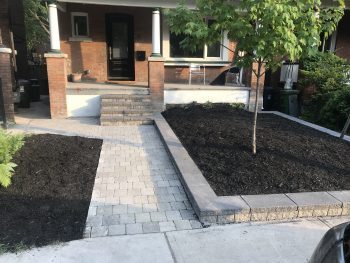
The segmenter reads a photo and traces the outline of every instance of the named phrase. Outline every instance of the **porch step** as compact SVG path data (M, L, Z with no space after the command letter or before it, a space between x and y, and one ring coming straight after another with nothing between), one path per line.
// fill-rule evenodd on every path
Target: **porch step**
M128 125L146 125L153 124L153 118L149 117L132 116L101 116L100 118L100 122L102 126L109 126Z
M119 115L138 116L153 115L154 112L153 111L150 107L142 109L121 109L117 106L118 107L103 107L101 110L101 116L115 115Z
M101 110L100 121L101 125L105 126L118 125L133 124L137 125L142 124L153 124L153 112L150 95L140 95L118 94L109 94L107 95L101 95Z

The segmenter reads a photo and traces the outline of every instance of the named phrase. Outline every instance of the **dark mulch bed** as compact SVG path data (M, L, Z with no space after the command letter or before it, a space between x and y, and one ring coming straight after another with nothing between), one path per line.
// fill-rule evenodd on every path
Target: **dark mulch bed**
M183 108L176 108L170 109L163 113L164 116L206 178L217 195L262 194L333 190L350 190L350 143L277 116L269 114L259 114L258 118L257 141L257 156L252 156L251 151L252 113L243 110L235 109L227 105L219 105L212 108L196 105Z
M26 138L25 146L15 155L13 160L18 166L13 177L12 184L6 189L0 187L0 243L5 250L13 251L21 247L41 246L60 241L68 241L82 238L85 223L93 188L102 142L101 140L53 135L34 135Z

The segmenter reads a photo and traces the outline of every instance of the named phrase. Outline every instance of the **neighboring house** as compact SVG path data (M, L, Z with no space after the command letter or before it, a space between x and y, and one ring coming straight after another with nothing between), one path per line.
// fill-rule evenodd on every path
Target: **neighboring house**
M338 26L337 29L332 35L329 39L326 44L325 50L328 50L333 52L340 57L347 59L350 63L350 10L345 10L345 13Z
M1 38L2 40L0 44L0 77L2 80L2 86L5 109L7 120L11 122L14 121L14 116L13 95L12 90L15 83L15 79L23 79L27 78L27 62L26 39L24 20L23 5L22 0L0 0L0 24Z

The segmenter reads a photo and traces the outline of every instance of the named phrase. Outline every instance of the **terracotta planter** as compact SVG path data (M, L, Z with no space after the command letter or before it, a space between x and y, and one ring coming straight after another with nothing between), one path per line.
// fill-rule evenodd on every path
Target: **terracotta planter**
M82 74L80 73L75 73L71 75L71 78L72 82L81 82L82 76Z

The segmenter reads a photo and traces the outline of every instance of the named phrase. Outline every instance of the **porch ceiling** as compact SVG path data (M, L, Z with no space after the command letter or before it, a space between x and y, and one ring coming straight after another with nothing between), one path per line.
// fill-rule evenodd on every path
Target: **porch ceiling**
M163 8L173 8L177 6L179 2L179 0L57 0L60 2L72 3L93 4L104 5L125 6L143 7L158 8L156 7ZM195 0L187 0L187 1L189 8L194 8L195 6Z
M60 2L72 3L93 4L104 5L125 6L143 7L156 8L174 8L179 4L180 0L57 0ZM328 6L338 5L338 0L322 0L323 5ZM186 2L189 8L194 9L196 0L187 0ZM350 0L345 0L346 9L350 9ZM239 0L230 0L233 2L239 2Z

